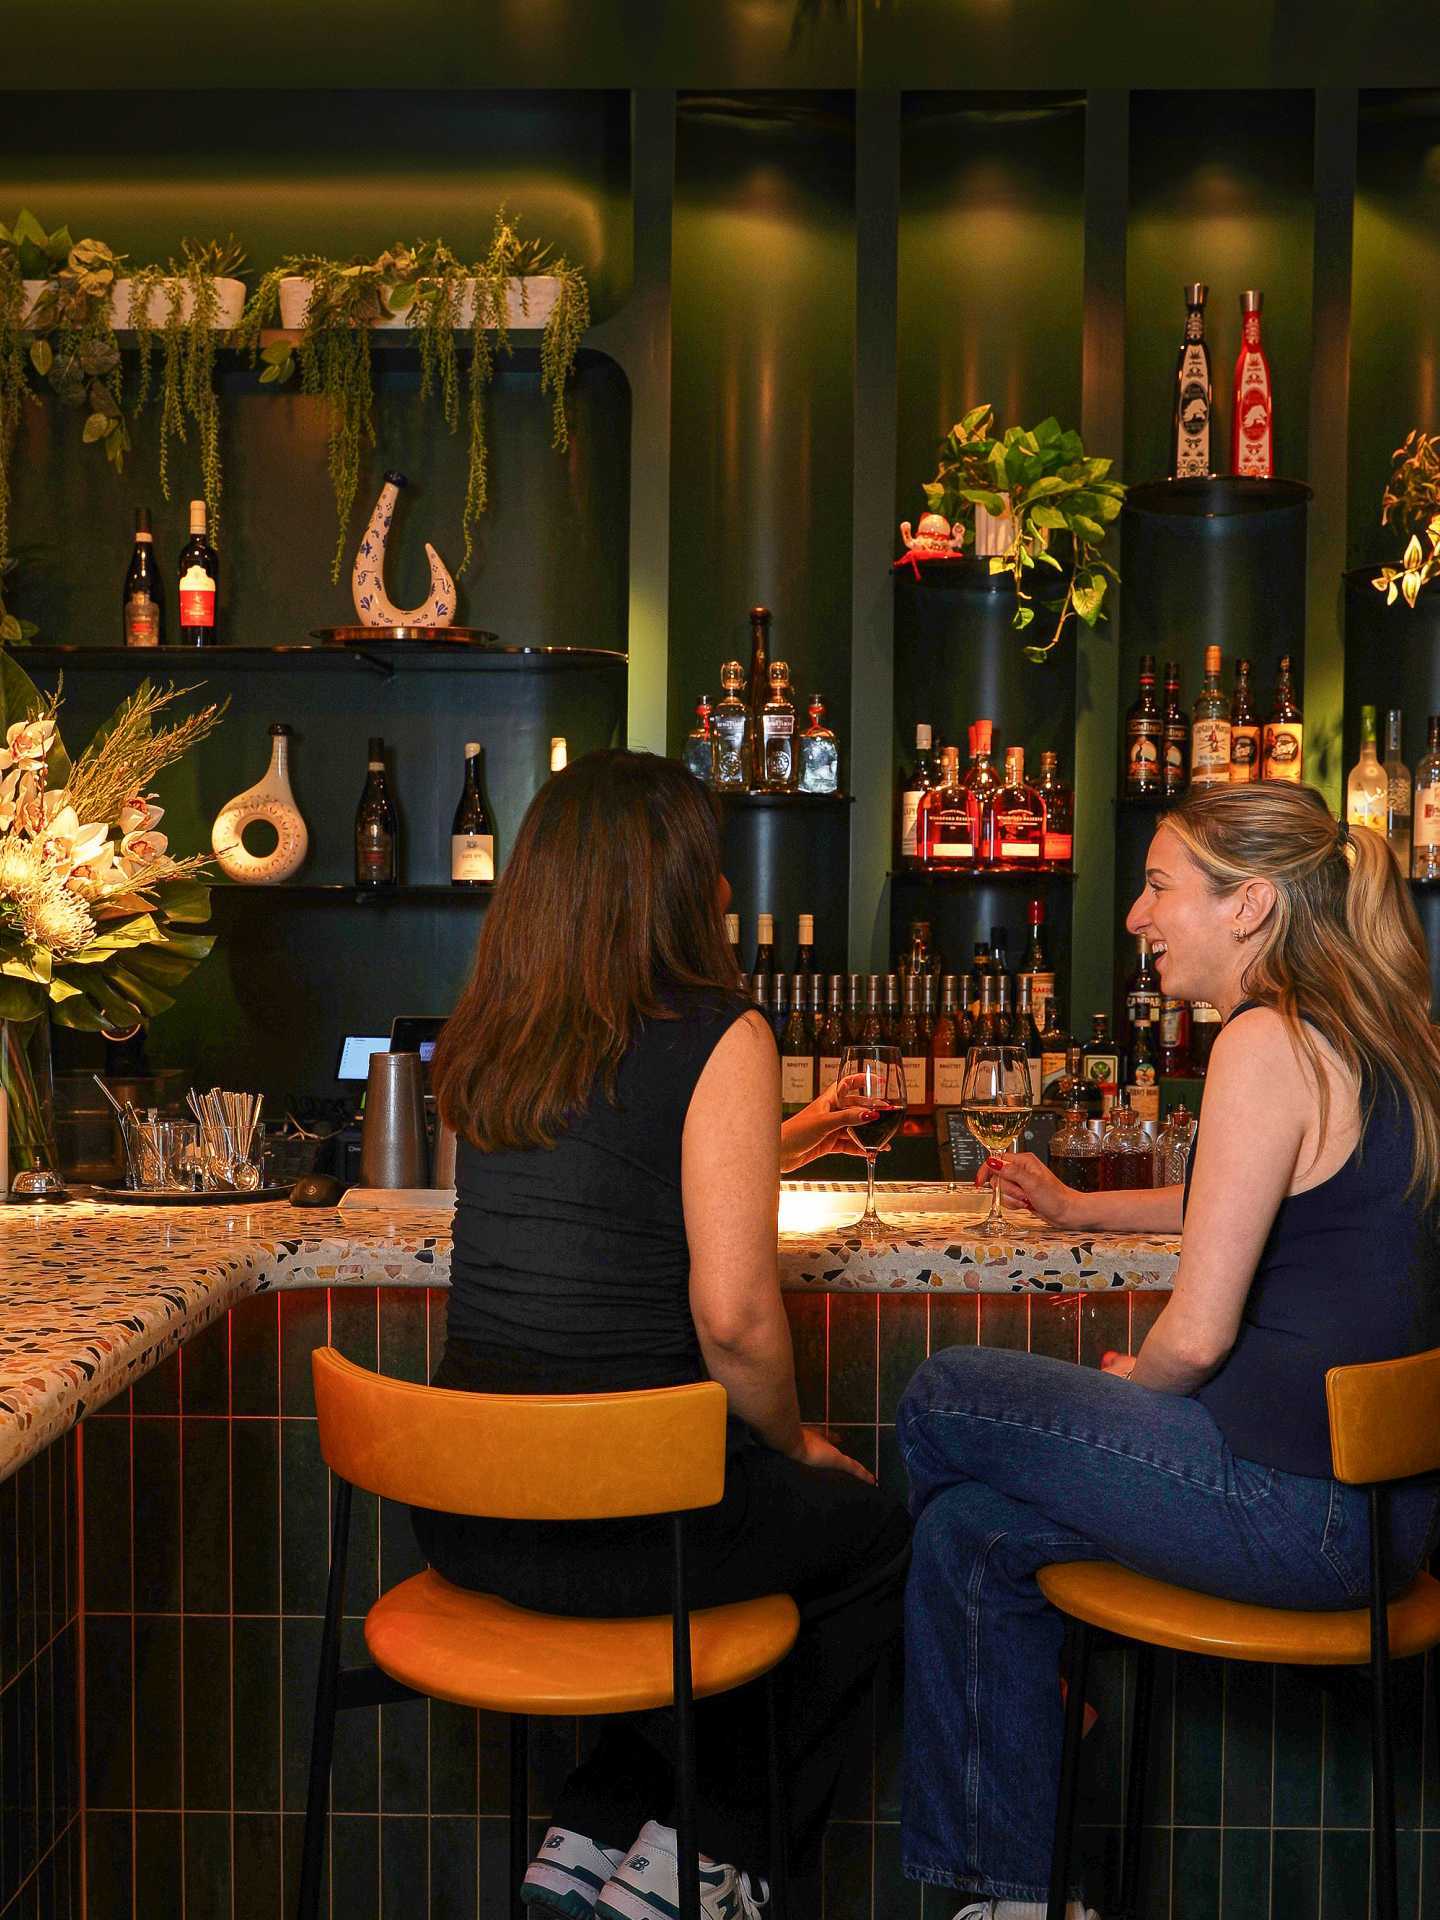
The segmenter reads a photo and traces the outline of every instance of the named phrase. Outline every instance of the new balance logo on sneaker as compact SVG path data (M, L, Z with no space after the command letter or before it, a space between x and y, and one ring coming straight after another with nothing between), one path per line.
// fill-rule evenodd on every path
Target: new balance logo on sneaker
M536 1912L537 1917L551 1915L564 1916L564 1920L592 1920L600 1891L625 1856L617 1850L602 1849L591 1838L552 1826L527 1871L521 1889L521 1901Z
M595 1908L596 1920L680 1920L676 1834L674 1830L651 1821L638 1838L633 1852L620 1864L600 1892ZM707 1920L761 1920L761 1906L768 1898L768 1888L762 1880L757 1887L748 1876L727 1864L700 1864L701 1915Z

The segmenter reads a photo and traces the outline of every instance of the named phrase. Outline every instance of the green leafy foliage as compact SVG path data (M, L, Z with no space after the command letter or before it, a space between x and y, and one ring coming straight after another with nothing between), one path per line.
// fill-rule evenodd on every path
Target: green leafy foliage
M1058 643L1072 614L1091 628L1106 617L1103 604L1108 585L1119 577L1099 551L1122 507L1125 486L1111 476L1111 460L1086 456L1081 436L1049 416L1032 429L1009 427L997 438L993 431L993 407L987 403L968 411L941 443L936 478L923 487L929 509L973 529L976 507L1010 522L1010 545L989 561L991 574L1009 573L1018 599L1013 626L1022 632L1031 627L1037 613L1024 577L1042 568L1065 576L1063 596L1040 603L1057 618L1047 641L1025 645L1025 657L1042 662Z
M1393 524L1409 536L1400 566L1381 566L1372 584L1392 606L1401 596L1412 610L1423 587L1440 576L1440 436L1413 429L1392 456L1392 473L1382 500L1381 526Z

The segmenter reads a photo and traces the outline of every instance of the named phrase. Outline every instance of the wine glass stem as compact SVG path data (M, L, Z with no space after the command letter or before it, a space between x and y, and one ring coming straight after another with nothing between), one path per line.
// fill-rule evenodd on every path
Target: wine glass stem
M867 1150L867 1193L865 1209L863 1217L864 1221L878 1223L878 1217L875 1211L874 1200L875 1172L876 1154Z
M985 1218L985 1225L997 1221L1003 1221L1006 1217L1003 1210L1001 1187L1001 1175L997 1169L996 1176L991 1184L991 1203L989 1211Z

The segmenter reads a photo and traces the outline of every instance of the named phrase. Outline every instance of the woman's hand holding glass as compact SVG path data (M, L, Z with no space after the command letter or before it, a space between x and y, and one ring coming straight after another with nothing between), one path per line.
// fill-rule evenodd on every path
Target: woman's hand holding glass
M850 1128L877 1119L876 1103L867 1097L865 1077L860 1074L848 1074L838 1079L812 1102L785 1120L781 1128L781 1172L789 1172L831 1153L863 1154L866 1150L855 1141Z
M865 1211L856 1223L840 1230L866 1241L880 1240L891 1231L876 1213L874 1205L875 1159L899 1131L906 1109L906 1085L901 1051L896 1046L866 1043L847 1047L841 1057L838 1084L858 1082L873 1116L867 1120L850 1120L852 1139L867 1159L867 1193Z
M978 1187L992 1186L1012 1203L1022 1204L1051 1224L1067 1227L1083 1225L1083 1197L1059 1180L1046 1164L1031 1152L1021 1152L1007 1155L989 1154L977 1173L974 1184Z
M969 1048L961 1096L961 1108L970 1133L992 1158L1016 1144L1033 1109L1028 1063L1024 1047L1002 1044L982 1043ZM1005 1220L999 1180L992 1184L992 1203L984 1224Z

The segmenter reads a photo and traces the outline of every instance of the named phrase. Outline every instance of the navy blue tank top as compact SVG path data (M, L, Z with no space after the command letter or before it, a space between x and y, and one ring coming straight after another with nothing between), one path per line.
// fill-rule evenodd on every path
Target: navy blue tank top
M1380 1085L1363 1137L1342 1167L1321 1185L1282 1200L1260 1256L1234 1347L1221 1367L1193 1396L1209 1410L1235 1455L1295 1474L1328 1478L1333 1472L1324 1381L1330 1367L1401 1357L1440 1345L1440 1243L1435 1212L1405 1191L1410 1179L1414 1131L1408 1106L1396 1087ZM1231 1020L1257 1004L1242 1003Z
M618 1070L613 1104L599 1089L565 1127L553 1148L484 1153L462 1139L457 1148L454 1235L446 1351L434 1384L477 1391L597 1392L682 1384L705 1377L689 1303L689 1255L681 1193L681 1145L685 1117L699 1077L720 1038L751 1006L740 994L676 989L665 997L678 1017L642 1022Z

